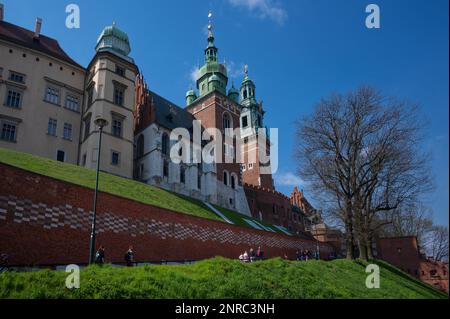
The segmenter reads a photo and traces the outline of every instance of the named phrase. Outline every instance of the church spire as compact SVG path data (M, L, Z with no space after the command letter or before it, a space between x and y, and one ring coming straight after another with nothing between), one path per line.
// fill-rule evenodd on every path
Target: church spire
M212 13L213 12L209 11L208 16L208 37L207 42L208 40L208 45L206 49L205 50L205 62L208 63L213 62L217 62L218 58L217 54L218 50L215 46L214 41L215 39L213 34Z
M244 70L245 76L243 81L241 85L241 104L248 106L251 105L256 105L255 89L255 85L254 83L249 77L248 65L245 65Z

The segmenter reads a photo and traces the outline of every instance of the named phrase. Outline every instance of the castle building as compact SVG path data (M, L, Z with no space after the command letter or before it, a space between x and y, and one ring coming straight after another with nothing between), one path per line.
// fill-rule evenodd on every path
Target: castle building
M96 44L96 53L87 68L84 90L85 99L82 114L82 131L80 143L80 156L79 165L94 169L97 165L99 131L94 123L95 119L100 117L108 121L108 125L105 129L102 144L101 169L110 173L129 178L133 177L134 125L135 81L138 71L133 59L129 56L131 50L128 35L114 25L104 28Z
M42 19L37 19L35 30L31 31L4 21L4 7L0 4L0 140L0 146L93 169L97 167L99 135L96 119L103 118L109 123L103 128L100 169L108 173L136 180L203 201L214 211L213 204L277 225L288 234L304 232L310 207L297 206L286 196L276 191L272 177L270 163L270 140L259 139L268 135L265 127L263 103L256 100L256 85L250 78L247 65L239 91L233 84L228 90L228 78L226 65L220 63L211 21L208 26L207 46L204 51L204 64L198 71L195 90L191 88L185 95L186 107L181 107L150 90L130 53L131 47L128 35L114 24L104 28L97 40L92 60L86 68L78 64L63 51L56 40L41 34ZM203 149L211 142L218 142L208 153L214 160L208 163L197 157L194 161L196 150ZM201 138L196 140L195 134L199 134ZM173 151L178 158L175 162Z
M84 83L85 73L84 68L69 57L59 45L56 40L41 34L42 19L36 19L35 30L31 31L4 21L4 7L0 3L0 147L8 148L74 164L78 163L78 153L81 115L84 92Z

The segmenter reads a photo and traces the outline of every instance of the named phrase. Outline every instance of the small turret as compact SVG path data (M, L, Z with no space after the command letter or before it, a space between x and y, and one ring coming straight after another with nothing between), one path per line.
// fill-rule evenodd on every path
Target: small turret
M239 103L239 92L234 86L234 82L228 93L228 97L233 101L237 103Z
M191 87L187 92L186 95L186 106L188 106L194 102L197 98L197 96L195 92Z
M255 85L248 75L248 65L245 65L245 77L241 85L241 90L240 88L241 94L241 104L245 106L250 106L248 105L256 104L255 91Z

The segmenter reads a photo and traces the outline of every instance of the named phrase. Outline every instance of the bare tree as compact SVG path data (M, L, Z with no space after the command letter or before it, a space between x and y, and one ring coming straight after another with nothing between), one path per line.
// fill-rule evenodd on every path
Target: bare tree
M449 254L449 234L448 227L444 226L434 226L430 234L430 239L428 243L428 251L432 258L437 261L443 261L448 262Z
M347 249L347 258L354 258L353 253L354 243L358 248L360 258L365 259L371 257L371 243L373 231L382 226L377 216L380 212L395 211L401 204L417 200L419 194L430 189L430 182L426 160L419 148L422 127L417 119L416 109L413 105L383 96L372 88L363 87L344 96L335 95L323 100L317 105L313 114L301 119L297 124L298 147L295 152L299 163L299 173L310 182L316 192L327 195L334 200L334 215L341 220L345 228Z
M430 232L433 230L433 224L431 211L426 207L419 203L411 203L407 205L404 205L392 211L384 213L385 214L379 216L381 220L380 222L387 224L378 230L378 235L384 237L390 237L413 236L417 238L419 246L423 248L428 246Z

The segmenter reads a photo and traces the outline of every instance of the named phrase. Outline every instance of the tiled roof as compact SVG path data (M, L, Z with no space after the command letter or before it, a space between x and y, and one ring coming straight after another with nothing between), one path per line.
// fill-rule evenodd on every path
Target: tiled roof
M191 131L193 124L194 116L188 112L184 109L177 106L171 102L151 91L149 91L150 96L150 100L154 100L153 101L155 112L155 119L156 123L168 129L172 130L176 128L185 128Z
M0 39L6 41L11 42L18 45L47 54L53 57L61 60L80 68L84 68L68 56L60 46L57 40L53 39L41 34L38 39L34 39L34 32L13 24L4 21L0 21Z

